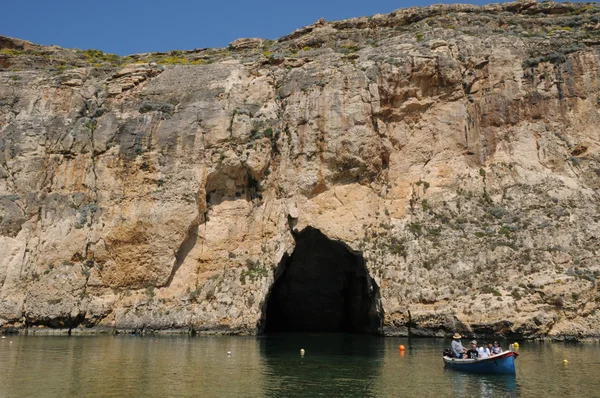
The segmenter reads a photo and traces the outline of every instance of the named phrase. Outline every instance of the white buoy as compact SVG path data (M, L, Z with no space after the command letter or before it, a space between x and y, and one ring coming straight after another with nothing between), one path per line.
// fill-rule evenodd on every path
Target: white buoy
M10 340L9 344L13 344L12 340L11 342Z
M302 349L300 351L301 356L304 356L305 355L305 351L306 350Z
M6 337L4 336L0 337L3 339L6 339Z
M228 357L231 357L232 353L231 355L231 351L228 351L227 354Z

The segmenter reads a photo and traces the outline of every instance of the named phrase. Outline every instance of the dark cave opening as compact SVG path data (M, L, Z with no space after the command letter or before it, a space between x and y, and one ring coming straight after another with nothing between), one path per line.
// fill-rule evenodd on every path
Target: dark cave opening
M377 334L381 332L383 313L379 298L379 287L369 275L362 254L354 251L342 242L331 240L315 228L308 227L295 235L296 247L291 256L284 256L279 266L263 312L262 331L266 333L289 332L341 332Z

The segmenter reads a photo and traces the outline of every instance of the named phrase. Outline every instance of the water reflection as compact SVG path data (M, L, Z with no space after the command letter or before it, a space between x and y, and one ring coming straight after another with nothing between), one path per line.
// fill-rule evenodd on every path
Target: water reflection
M454 370L445 368L444 373L446 377L452 380L453 392L455 396L467 397L468 396L478 396L483 398L500 396L505 397L515 397L519 396L517 388L516 375L476 375L458 372Z
M212 336L159 338L122 336L82 337L58 337L14 336L0 341L0 397L124 397L298 397L302 396L387 397L399 396L440 397L497 397L600 396L600 344L522 343L516 364L517 376L495 376L473 375L444 368L441 353L449 341L426 339L388 338L359 335L303 335L283 334L254 337ZM402 343L407 348L402 355L398 348ZM306 349L305 357L300 356L300 348Z
M360 335L340 334L277 334L259 338L261 357L265 365L266 379L265 393L270 397L345 396L352 397L374 397L378 395L374 388L374 380L380 377L384 345L384 339L380 337ZM302 348L306 351L304 357L299 353Z
M0 396L20 397L43 396L113 397L134 396L157 397L194 397L204 393L215 396L260 396L263 388L263 373L260 367L260 356L255 338L251 337L223 338L216 337L188 338L145 338L126 336L104 337L25 337L15 336L13 345L0 344L0 361L2 368L0 375ZM231 358L226 355L227 351L233 352Z

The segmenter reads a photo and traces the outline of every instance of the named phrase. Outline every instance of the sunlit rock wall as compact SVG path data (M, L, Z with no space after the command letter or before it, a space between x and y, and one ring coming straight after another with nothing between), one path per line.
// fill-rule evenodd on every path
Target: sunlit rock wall
M524 2L489 6L434 6L336 22L319 21L276 41L238 40L228 48L123 57L42 46L5 38L0 41L0 218L0 325L6 329L26 329L29 333L109 330L147 330L240 333L257 333L280 260L294 250L293 232L309 226L363 254L369 272L380 289L385 334L442 335L455 331L534 338L600 338L599 243L599 42L598 5Z

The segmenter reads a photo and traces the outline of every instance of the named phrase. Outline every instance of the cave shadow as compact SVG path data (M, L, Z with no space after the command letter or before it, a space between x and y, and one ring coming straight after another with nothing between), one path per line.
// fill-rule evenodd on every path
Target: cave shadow
M337 397L377 397L377 380L381 378L384 366L385 337L373 335L340 333L279 333L258 336L261 362L265 367L264 373L269 376L265 378L263 387L269 397L310 397L314 396ZM301 355L300 349L305 349L305 355Z
M294 235L296 246L292 254L284 256L276 270L273 284L266 298L258 331L263 333L302 332L313 332L381 334L382 329L383 315L378 286L368 273L362 253L353 250L342 242L331 240L317 229L308 227Z

